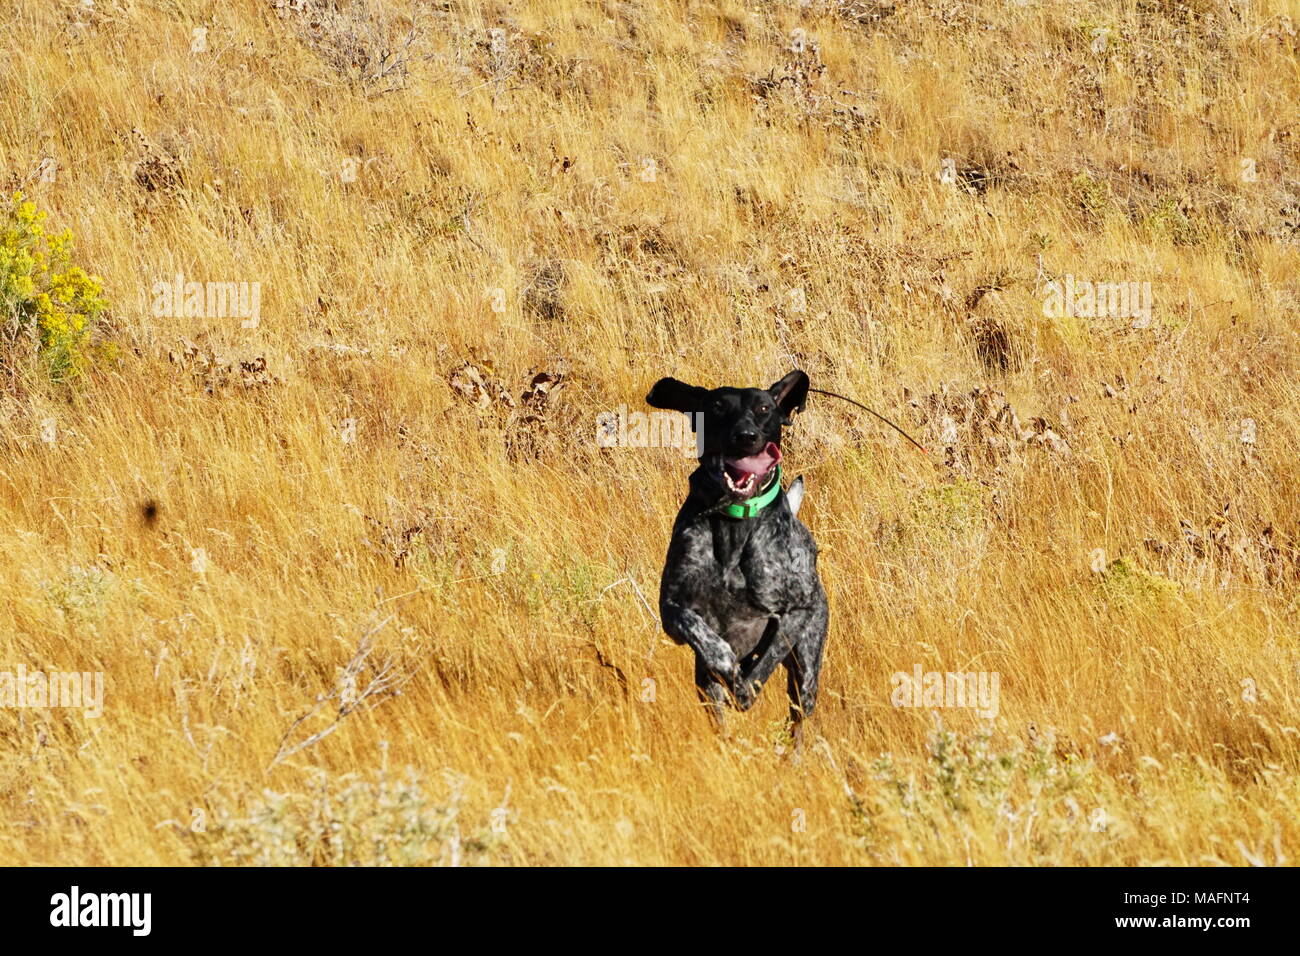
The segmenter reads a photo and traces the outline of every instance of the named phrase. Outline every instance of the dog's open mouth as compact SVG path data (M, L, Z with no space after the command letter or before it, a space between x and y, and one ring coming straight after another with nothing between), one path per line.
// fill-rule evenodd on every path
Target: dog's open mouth
M748 499L760 490L768 476L780 461L782 456L780 449L775 443L769 442L760 452L741 458L723 458L723 480L728 491L734 496L740 499Z

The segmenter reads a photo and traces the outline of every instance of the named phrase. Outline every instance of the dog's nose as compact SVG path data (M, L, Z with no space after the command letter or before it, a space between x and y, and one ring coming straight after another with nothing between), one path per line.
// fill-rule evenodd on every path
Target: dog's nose
M737 444L748 446L752 445L757 441L759 436L756 430L749 428L737 429L733 434L733 439Z

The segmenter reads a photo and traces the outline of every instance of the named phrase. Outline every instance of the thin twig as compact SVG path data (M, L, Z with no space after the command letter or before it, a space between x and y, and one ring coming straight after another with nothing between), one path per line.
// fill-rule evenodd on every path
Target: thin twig
M390 615L362 635L356 651L345 667L342 677L330 694L319 697L315 706L292 722L283 735L274 757L267 767L268 771L284 760L332 734L350 714L373 707L387 697L399 695L401 687L414 675L410 672L395 672L395 663L391 655L378 664L378 670L363 689L356 689L356 678L365 670L374 649L373 636L394 618ZM323 707L332 700L338 700L338 708L331 723L292 746L286 745L296 730L306 721L320 712Z

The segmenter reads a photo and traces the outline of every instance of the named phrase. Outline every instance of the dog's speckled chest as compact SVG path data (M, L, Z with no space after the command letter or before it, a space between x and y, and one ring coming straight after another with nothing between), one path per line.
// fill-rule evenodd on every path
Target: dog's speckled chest
M673 568L672 589L684 606L694 609L742 658L758 644L771 618L779 618L793 607L806 606L817 588L815 569L816 550L807 528L793 516L782 499L761 515L751 519L735 519L714 515L697 516L677 528L670 550L669 567Z

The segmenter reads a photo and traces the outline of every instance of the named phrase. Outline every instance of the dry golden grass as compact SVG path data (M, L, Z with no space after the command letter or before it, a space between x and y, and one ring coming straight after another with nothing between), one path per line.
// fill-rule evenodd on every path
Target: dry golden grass
M16 0L0 16L0 186L23 190L77 237L77 259L104 277L123 358L66 390L20 374L0 398L0 669L104 671L104 716L65 710L0 709L0 863L443 862L530 864L1274 864L1300 856L1299 398L1296 327L1300 317L1300 3L1165 2L677 3L382 3ZM934 463L843 403L815 397L788 437L787 460L811 487L803 516L818 538L833 613L820 703L801 765L782 750L783 680L717 738L694 700L689 653L663 639L652 613L667 536L690 467L676 451L595 447L595 415L640 400L663 373L707 384L766 384L795 366L896 418L934 449ZM916 666L1000 673L999 715L892 707L890 674ZM1042 282L1063 276L1152 283L1153 321L1045 317ZM180 272L189 280L262 283L261 321L152 315L152 283ZM362 699L328 736L275 762L285 733L325 695L348 692L345 668L369 632L360 688L389 660L402 695ZM1030 440L996 430L961 403L977 387L1004 393ZM286 750L329 725L337 697L291 732ZM519 400L537 371L564 376L547 397Z

